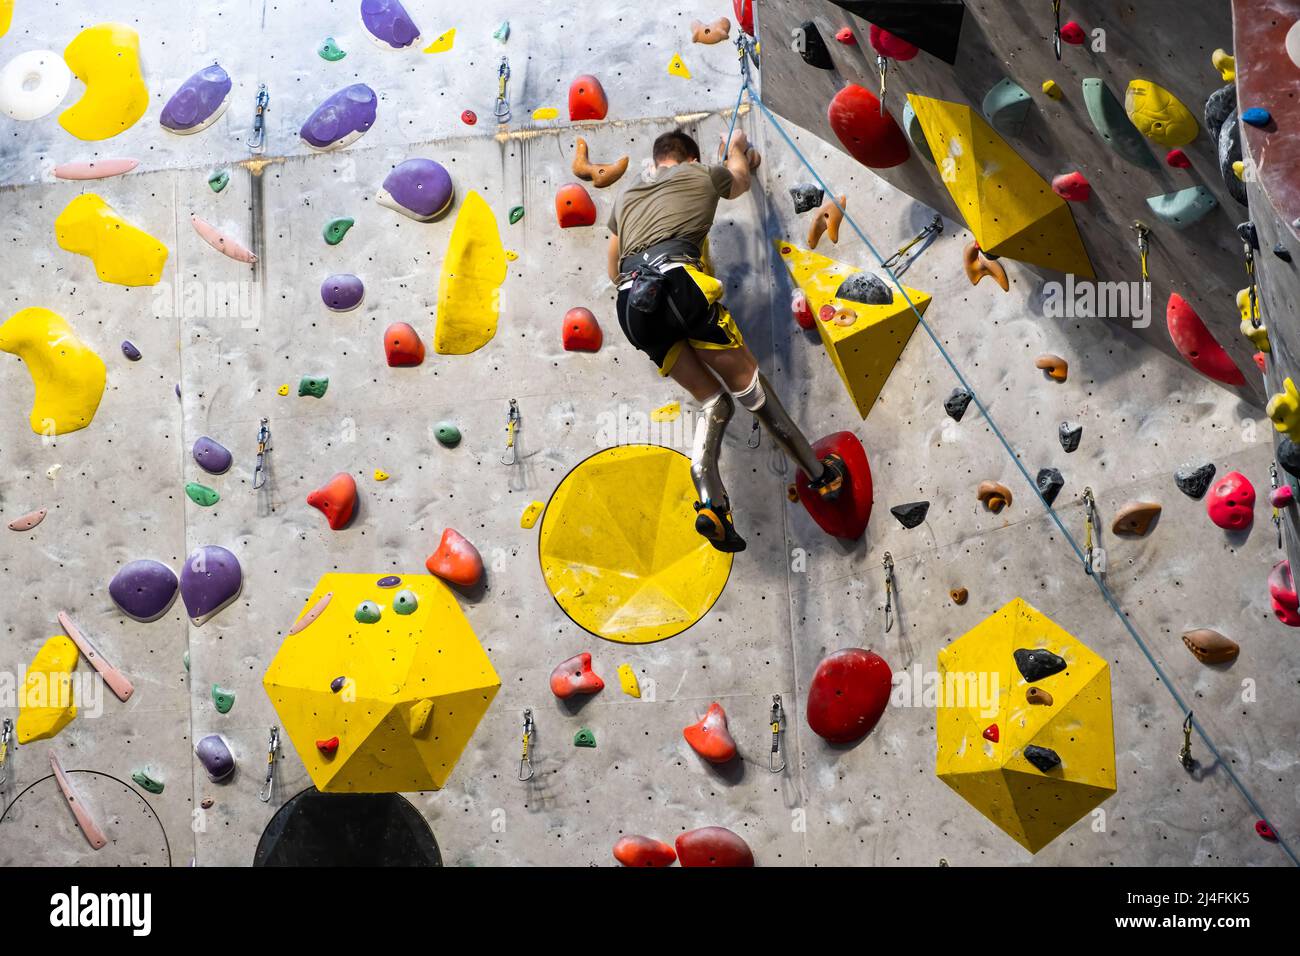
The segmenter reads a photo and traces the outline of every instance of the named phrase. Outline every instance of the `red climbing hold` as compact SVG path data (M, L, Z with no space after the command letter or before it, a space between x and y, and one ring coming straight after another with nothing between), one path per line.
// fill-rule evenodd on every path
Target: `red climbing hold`
M1245 385L1245 378L1228 354L1217 341L1192 306L1177 293L1171 293L1167 305L1167 325L1170 336L1177 350L1197 371L1219 382L1233 386Z
M339 738L336 736L326 740L317 740L315 743L318 750L325 756L333 756L337 751L340 743Z
M1255 831L1261 838L1270 842L1275 842L1279 839L1276 832L1265 820L1258 820L1255 825Z
M813 676L808 693L806 716L811 729L831 743L851 743L870 733L888 705L893 674L887 663L877 653L857 648L849 648L832 653L819 664Z
M857 42L854 34L852 28L846 26L836 32L835 37L837 41L847 46L856 46Z
M466 110L462 112L461 117L462 122L466 125L475 125L477 122L477 117L476 113L470 110Z
M733 9L740 27L745 34L754 35L753 0L733 0Z
M1190 168L1191 162L1184 151L1180 148L1173 148L1168 151L1165 158L1167 165L1174 168Z
M557 698L567 699L577 694L593 694L603 689L604 681L591 670L591 653L583 652L559 664L550 674L550 689Z
M1269 498L1270 505L1276 508L1282 508L1292 506L1295 502L1295 493L1291 485L1285 484L1270 491Z
M1076 171L1057 176L1052 180L1051 187L1055 193L1068 201L1077 202L1083 202L1089 200L1091 193L1090 183L1082 173Z
M791 305L792 313L798 326L808 331L815 328L815 320L809 303L805 294L801 290L797 290L793 293ZM832 306L832 316L834 311Z
M620 838L613 847L613 855L622 865L630 867L667 867L677 860L677 855L673 847L652 838L640 835L633 835Z
M327 517L331 530L339 530L345 527L352 518L357 500L357 488L355 480L349 473L341 472L333 476L325 485L309 494L306 500L309 505L318 509Z
M839 457L847 471L848 475L838 496L833 499L825 498L810 487L808 478L801 469L797 471L795 485L798 497L815 522L828 534L853 541L861 537L869 521L873 502L872 475L865 451L859 439L852 432L842 431L826 436L813 444L814 452L822 461L833 455Z
M826 322L833 320L837 311L834 305L826 304L819 308L818 317L821 321Z
M556 195L555 203L557 219L561 228L592 226L596 220L596 207L586 189L579 183L571 183L561 186Z
M604 120L608 110L607 97L599 80L594 75L580 75L571 83L568 102L571 121L594 120Z
M913 44L873 24L870 26L869 35L870 44L878 55L898 61L905 61L913 58L919 53L919 48Z
M718 764L725 763L735 758L737 751L736 745L728 729L726 714L720 704L714 702L709 707L704 717L698 722L683 729L683 736L689 745L702 757L712 763Z
M1300 597L1297 593L1290 566L1289 560L1283 560L1274 566L1268 577L1268 585L1273 613L1280 622L1290 627L1300 626Z
M443 533L438 548L426 559L426 567L430 573L454 584L470 588L479 582L483 573L483 563L480 553L470 541L452 528L446 528Z
M751 849L741 837L726 828L713 826L689 831L678 836L675 841L677 854L682 867L754 867L754 858Z
M1215 525L1226 530L1242 530L1252 523L1256 495L1252 484L1243 474L1234 471L1224 476L1213 484L1206 498L1207 513Z
M1266 372L1267 370L1266 364L1267 360L1265 354L1262 352L1256 352L1253 357L1255 363L1261 372Z
M387 363L390 367L411 367L420 365L425 357L425 347L416 330L409 323L399 322L389 326L385 332L384 340Z
M600 349L603 341L603 333L592 311L582 307L576 307L567 311L564 317L562 335L563 346L566 351L576 351L595 352Z
M871 168L890 168L906 161L911 156L906 137L890 113L881 111L881 105L875 94L856 84L849 84L837 93L828 107L828 121L844 148L862 164Z
M1086 35L1082 27L1076 21L1070 21L1061 26L1060 31L1060 35L1063 42L1073 45L1080 45L1084 43L1086 39Z
M999 729L997 724L991 724L983 731L982 736L987 740L994 743L999 742L1000 736Z

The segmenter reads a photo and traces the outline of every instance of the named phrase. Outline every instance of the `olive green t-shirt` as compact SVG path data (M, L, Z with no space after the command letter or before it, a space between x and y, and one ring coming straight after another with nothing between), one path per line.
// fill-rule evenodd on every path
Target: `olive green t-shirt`
M658 168L653 182L638 181L626 188L615 203L608 221L608 229L619 237L620 257L632 255L660 242L671 239L685 239L702 248L712 225L719 199L729 197L733 182L732 173L723 165L704 166L696 161Z

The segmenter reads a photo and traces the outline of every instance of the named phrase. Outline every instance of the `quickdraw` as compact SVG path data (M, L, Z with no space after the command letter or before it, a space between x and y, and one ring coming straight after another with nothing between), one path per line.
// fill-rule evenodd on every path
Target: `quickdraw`
M519 459L516 438L520 425L521 417L516 400L512 398L509 402L509 407L506 426L507 434L506 450L500 460L503 465L514 465Z
M3 723L0 727L0 787L7 783L9 772L9 750L12 738L14 725L12 719L4 718Z
M257 452L252 486L254 490L262 488L266 481L265 455L270 450L270 438L269 419L264 417L260 421L257 439Z
M1132 227L1136 234L1136 243L1140 260L1141 278L1144 283L1150 280L1148 266L1149 240L1150 230L1142 221L1134 220Z
M531 709L525 709L523 713L523 726L521 755L518 774L518 780L525 781L532 779L534 775L534 770L531 758L531 744L534 733L534 723Z
M270 98L268 87L264 83L259 85L256 101L255 113L252 130L252 135L247 144L253 152L260 152L265 146L265 114L269 107Z
M1096 510L1095 500L1091 487L1085 487L1083 494L1085 518L1084 568L1087 575L1104 574L1106 569L1106 562L1105 551L1101 547L1094 545L1094 529Z
M1061 9L1061 0L1053 0L1053 8L1055 20L1053 39L1053 47L1056 58L1059 62L1062 58L1062 46L1061 23L1060 13Z
M893 270L895 277L902 275L919 256L931 243L935 237L943 232L943 224L941 218L937 213L926 226L915 236L903 245L891 256L882 263L883 268ZM911 256L900 267L899 264L908 252L920 243L924 243L921 249Z
M879 109L881 117L885 115L885 103L887 87L887 76L889 60L884 55L877 55L876 62L879 79Z
M884 607L885 633L889 632L893 625L893 609L892 600L894 585L894 566L892 555L887 551L884 555L882 565L884 570L886 599Z
M275 758L280 746L279 729L277 725L270 728L267 757L267 766L264 784L258 794L258 799L265 803L270 802L273 793L275 762Z
M498 123L503 124L508 123L511 117L511 113L507 93L507 85L511 75L508 58L503 56L500 62L498 70L498 91L494 108L494 113Z
M1283 538L1281 512L1279 508L1275 505L1272 509L1272 514L1271 519L1275 527L1277 534L1278 547L1283 548ZM1270 481L1272 491L1276 492L1279 487L1279 479L1277 469L1276 462L1270 462Z
M785 718L780 695L774 694L772 700L770 719L772 737L771 750L769 758L769 769L771 773L780 773L786 768L786 760L780 749L781 736ZM776 766L779 758L780 765Z
M1182 725L1184 741L1178 755L1179 761L1185 770L1191 771L1196 767L1196 762L1191 753L1191 737L1193 726L1193 714L1189 711Z

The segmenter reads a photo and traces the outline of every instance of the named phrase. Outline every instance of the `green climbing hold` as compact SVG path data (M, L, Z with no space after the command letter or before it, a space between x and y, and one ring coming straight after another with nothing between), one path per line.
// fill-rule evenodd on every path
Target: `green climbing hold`
M1145 139L1130 119L1123 106L1100 78L1085 78L1082 82L1083 93L1087 109L1094 126L1108 146L1129 163L1149 169L1159 168L1148 147Z
M328 221L323 229L323 236L328 245L338 245L356 221L349 217L340 217Z
M219 493L210 487L194 482L189 482L185 487L186 495L197 504L203 507L209 507L216 504L220 499Z
M1181 230L1205 217L1217 206L1217 201L1211 192L1204 187L1197 185L1174 192L1148 197L1146 201L1153 214L1166 224Z
M157 779L152 776L145 770L136 770L132 772L132 778L135 783L147 791L154 794L161 794L165 786L164 782Z
M1009 78L1004 78L992 87L985 96L982 103L982 111L985 117L994 128L1005 136L1018 136L1023 128L1032 105L1032 100L1025 90Z
M376 603L372 601L363 601L356 609L354 613L354 617L358 622L368 624L376 623L380 620L381 614L380 609Z
M322 398L325 394L329 384L329 377L320 377L304 376L300 381L298 391L298 396L310 396L318 398Z
M338 46L334 37L328 36L318 49L318 53L321 58L331 62L339 61L346 56L346 52Z
M183 654L183 664L187 672L191 671L190 670L190 655L187 649Z
M235 692L230 690L223 689L218 685L214 683L212 686L212 696L213 702L218 712L222 714L228 713L234 705L235 701Z
M502 21L493 33L493 37L500 42L505 43L510 35L510 26L509 21Z
M217 170L212 172L208 178L208 184L214 192L219 193L225 188L229 181L230 176L228 170Z
M414 612L418 606L418 601L416 596L411 590L402 590L395 597L393 603L393 609L395 613L402 615L408 615Z
M462 436L460 430L455 424L443 421L437 424L435 434L437 441L442 445L446 447L454 447L460 443Z
M525 213L525 208L521 205L516 205L509 210L508 216L510 224L515 224L522 219Z
M582 728L574 735L574 746L579 747L596 748L596 740L593 732L586 728Z

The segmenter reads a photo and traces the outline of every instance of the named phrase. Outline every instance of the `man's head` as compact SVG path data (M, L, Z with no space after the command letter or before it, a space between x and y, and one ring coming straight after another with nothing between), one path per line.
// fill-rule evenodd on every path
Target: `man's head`
M696 141L681 129L676 129L659 135L655 140L653 146L653 159L656 165L696 162L700 161L700 153Z

